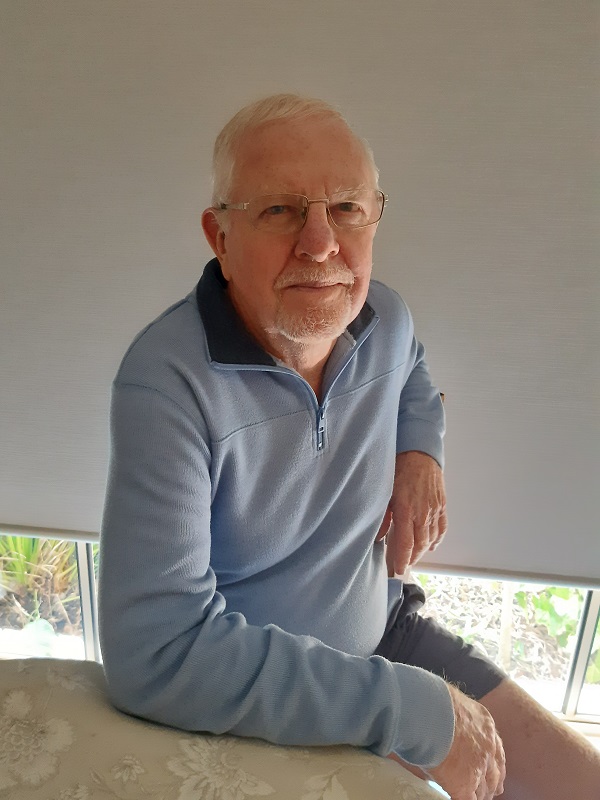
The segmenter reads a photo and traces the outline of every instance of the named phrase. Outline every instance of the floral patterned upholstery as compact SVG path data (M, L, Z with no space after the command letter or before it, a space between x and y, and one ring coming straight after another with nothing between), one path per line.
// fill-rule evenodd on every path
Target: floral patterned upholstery
M0 800L207 800L247 800L251 798L298 800L440 800L443 796L392 761L347 746L320 748L284 748L260 741L234 737L191 734L134 719L115 710L107 701L103 671L97 663L48 659L0 660Z

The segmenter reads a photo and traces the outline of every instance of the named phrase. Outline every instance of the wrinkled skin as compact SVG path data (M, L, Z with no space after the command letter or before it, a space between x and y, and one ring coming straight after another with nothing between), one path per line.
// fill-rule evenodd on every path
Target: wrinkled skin
M489 800L502 794L506 770L504 749L491 714L484 706L468 697L453 686L449 685L455 716L455 731L453 740L448 756L440 765L429 770L431 777L451 796L452 800Z
M415 450L397 454L392 495L376 540L380 540L387 536L387 561L389 575L403 575L409 566L413 565L427 552L436 549L443 539L447 529L446 496L443 473L437 461L425 454Z

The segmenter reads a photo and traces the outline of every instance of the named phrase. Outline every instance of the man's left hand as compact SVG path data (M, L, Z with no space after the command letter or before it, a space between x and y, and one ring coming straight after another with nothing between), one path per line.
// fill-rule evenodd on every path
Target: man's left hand
M443 473L439 465L432 457L417 451L409 451L397 454L392 496L376 539L377 542L387 536L387 561L389 574L403 575L407 568L415 563L427 552L436 548L442 540L447 530L446 497Z

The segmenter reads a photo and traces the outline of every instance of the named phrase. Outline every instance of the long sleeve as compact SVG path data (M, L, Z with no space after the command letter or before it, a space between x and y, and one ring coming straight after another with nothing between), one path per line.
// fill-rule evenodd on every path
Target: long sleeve
M410 360L413 365L401 394L398 415L396 449L398 453L413 450L424 452L436 460L443 469L444 463L443 437L445 432L445 418L444 409L438 388L433 385L425 359L424 346L413 337L410 352Z
M102 650L109 687L115 705L130 713L183 729L260 737L279 744L315 745L345 743L368 748L383 756L394 750L409 762L427 767L438 764L447 754L453 735L452 703L444 681L422 670L390 662L378 656L364 658L341 652L308 635L293 635L274 625L252 626L241 613L229 611L211 564L211 512L216 480L206 423L155 388L116 382L113 390L111 464L102 532L99 600Z

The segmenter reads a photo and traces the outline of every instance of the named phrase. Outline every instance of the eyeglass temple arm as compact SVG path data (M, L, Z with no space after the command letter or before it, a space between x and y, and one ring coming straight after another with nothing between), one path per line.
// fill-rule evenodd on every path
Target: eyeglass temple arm
M248 202L244 203L220 203L216 208L216 210L246 210L249 204Z

